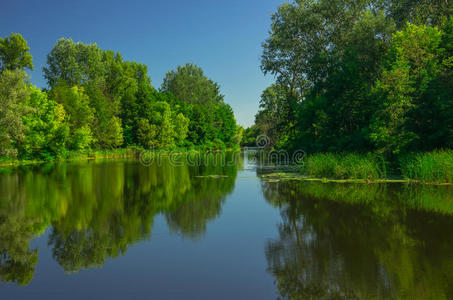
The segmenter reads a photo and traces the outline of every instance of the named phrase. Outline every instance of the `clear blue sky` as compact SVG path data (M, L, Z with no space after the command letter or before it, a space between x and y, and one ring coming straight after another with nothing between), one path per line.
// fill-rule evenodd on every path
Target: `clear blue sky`
M259 68L262 42L267 36L270 24L270 16L284 0L142 0L138 1L90 0L53 1L23 0L0 0L0 36L4 37L12 32L20 32L29 43L34 60L35 69L31 74L31 81L39 87L45 87L46 83L42 76L42 68L46 63L46 56L59 38L66 37L87 43L96 42L101 48L119 51L125 59L132 60L146 64L154 86L159 87L166 72L188 62L192 62L203 68L207 76L220 84L227 103L232 106L239 124L246 126L252 125L262 90L274 81L273 77L263 75Z

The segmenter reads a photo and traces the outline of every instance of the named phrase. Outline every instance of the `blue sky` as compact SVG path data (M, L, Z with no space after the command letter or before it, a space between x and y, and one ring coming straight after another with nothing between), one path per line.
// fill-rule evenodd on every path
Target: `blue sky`
M270 24L270 16L284 0L190 0L153 0L127 1L105 0L101 1L89 0L56 1L18 0L0 0L0 36L4 37L12 32L20 32L29 43L34 60L35 69L31 74L31 81L39 87L45 87L46 83L42 76L42 68L46 62L46 56L59 38L64 37L87 43L95 42L103 49L111 49L120 52L124 58L146 64L154 86L159 87L166 72L188 62L194 63L203 68L207 76L220 84L227 103L232 106L239 124L246 126L253 124L261 92L275 80L272 76L264 76L260 70L261 43L267 36Z

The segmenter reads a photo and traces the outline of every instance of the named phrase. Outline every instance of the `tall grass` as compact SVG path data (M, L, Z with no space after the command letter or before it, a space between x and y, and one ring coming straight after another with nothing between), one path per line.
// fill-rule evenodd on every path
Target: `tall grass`
M432 152L416 153L408 155L400 160L402 176L406 178L431 183L453 183L453 150L437 150Z
M324 177L334 179L361 179L372 180L385 178L386 174L385 165L382 159L375 155L371 154L341 153L322 153L309 156L304 164L304 168L307 176L314 177Z

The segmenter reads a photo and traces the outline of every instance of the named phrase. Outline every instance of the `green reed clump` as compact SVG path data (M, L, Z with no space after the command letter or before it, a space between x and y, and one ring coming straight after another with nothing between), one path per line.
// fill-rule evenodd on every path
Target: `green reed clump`
M385 165L382 159L375 155L371 154L343 153L322 153L309 156L303 165L307 176L314 177L323 177L335 179L367 179L372 180L386 178Z
M414 153L406 156L400 160L402 175L406 178L431 183L453 183L453 150L436 150L432 152L420 153Z

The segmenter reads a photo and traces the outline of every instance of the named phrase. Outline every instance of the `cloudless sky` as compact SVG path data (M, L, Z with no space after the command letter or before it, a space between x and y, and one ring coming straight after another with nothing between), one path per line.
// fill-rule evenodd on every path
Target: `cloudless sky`
M118 51L122 54L124 59L131 60L146 64L154 87L159 88L166 72L190 61L202 67L208 77L219 83L226 102L232 106L239 124L246 126L253 124L261 92L275 80L271 75L264 76L260 69L261 44L268 35L271 15L284 0L131 0L127 1L105 0L40 1L36 0L0 0L0 37L6 36L13 32L21 33L29 43L34 61L35 70L31 72L31 82L40 87L46 87L46 82L42 76L42 68L46 63L46 57L58 39L64 37L87 43L97 43L100 48Z

